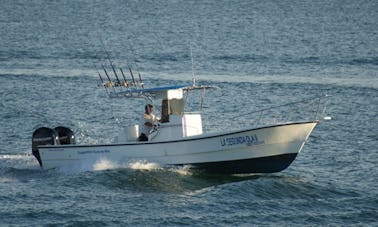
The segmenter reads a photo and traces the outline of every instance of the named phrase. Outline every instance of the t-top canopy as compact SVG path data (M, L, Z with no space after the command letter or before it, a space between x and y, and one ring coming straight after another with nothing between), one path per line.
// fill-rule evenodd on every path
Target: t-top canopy
M181 90L186 91L193 90L214 89L218 89L220 88L216 86L204 85L174 85L172 86L165 86L149 88L128 88L124 90L111 92L109 94L110 97L129 97L131 98L136 97L134 98L140 97L157 96L165 94L169 91L172 90Z

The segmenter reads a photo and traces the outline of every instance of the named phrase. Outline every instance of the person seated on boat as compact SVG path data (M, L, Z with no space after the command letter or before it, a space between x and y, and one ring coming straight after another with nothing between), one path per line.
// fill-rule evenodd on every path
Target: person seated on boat
M141 121L139 125L140 132L141 132L139 137L138 140L141 141L148 141L148 135L149 135L151 130L154 126L155 122L158 120L154 114L153 113L153 105L149 104L145 106L145 110L144 117Z

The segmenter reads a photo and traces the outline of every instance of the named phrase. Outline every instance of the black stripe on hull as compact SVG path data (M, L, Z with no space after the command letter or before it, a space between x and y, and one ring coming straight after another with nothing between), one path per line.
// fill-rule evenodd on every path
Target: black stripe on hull
M296 159L297 153L290 154L286 154L274 156L265 157L249 159L238 160L230 161L212 162L202 163L198 163L188 164L196 168L201 169L208 173L217 174L237 174L260 173L274 173L279 172L285 169Z

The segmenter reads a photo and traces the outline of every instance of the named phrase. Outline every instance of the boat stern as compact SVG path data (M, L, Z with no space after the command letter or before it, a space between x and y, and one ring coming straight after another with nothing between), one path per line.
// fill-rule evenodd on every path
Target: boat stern
M72 130L66 127L60 126L59 126L54 129L53 129L46 127L41 127L37 129L33 132L32 139L32 153L35 157L39 163L40 167L43 167L43 163L41 157L39 146L48 145L72 144L75 144L75 138L74 134Z

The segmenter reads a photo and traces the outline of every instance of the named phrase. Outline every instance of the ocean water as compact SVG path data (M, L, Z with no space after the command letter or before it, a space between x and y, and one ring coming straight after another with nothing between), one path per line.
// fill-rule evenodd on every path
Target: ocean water
M378 75L378 1L285 1L222 1L209 0L201 1L161 0L151 1L88 1L1 0L0 12L0 226L181 226L267 226L378 226ZM86 163L76 168L41 170L31 152L31 135L37 127L64 125L73 129L79 143L110 143L120 126L134 122L143 108L137 101L108 99L103 88L97 87L98 78L95 66L99 67L99 61L108 66L104 45L114 63L126 68L126 59L134 70L141 73L146 86L178 84L190 82L192 77L191 48L197 82L216 85L222 89L207 93L203 116L205 131L224 130L231 127L238 128L253 123L258 109L326 94L331 95L327 113L333 120L319 123L305 147L291 166L281 173L239 176L198 174L186 168L164 168L150 162L114 163L104 160L97 163Z

